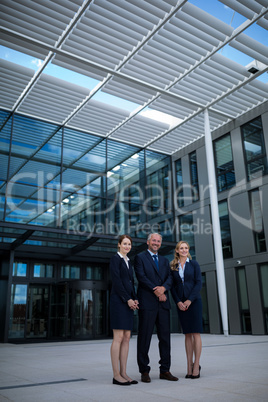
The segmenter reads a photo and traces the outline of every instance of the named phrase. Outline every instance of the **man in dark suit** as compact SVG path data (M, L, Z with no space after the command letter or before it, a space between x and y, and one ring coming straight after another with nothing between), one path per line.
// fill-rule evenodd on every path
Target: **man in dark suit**
M149 348L155 324L156 325L158 340L159 338L160 368L160 379L175 381L179 380L170 373L171 358L170 351L170 305L168 293L172 285L172 277L169 262L165 257L158 255L158 251L161 246L162 240L162 236L157 233L153 233L148 236L147 242L148 250L136 256L134 266L138 283L139 317L138 339L137 346L137 355L139 370L141 374L141 381L147 383L151 381L149 374L150 370L149 361Z

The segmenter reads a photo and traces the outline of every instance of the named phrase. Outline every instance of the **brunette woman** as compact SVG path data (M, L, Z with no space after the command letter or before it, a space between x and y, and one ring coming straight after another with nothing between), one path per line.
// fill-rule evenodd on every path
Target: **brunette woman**
M110 300L110 320L111 328L113 331L113 341L111 347L111 360L113 372L113 384L126 386L139 383L135 380L133 380L126 374L127 361L129 349L129 344L131 333L133 326L133 320L134 310L138 309L138 302L134 287L133 268L127 255L130 251L132 246L132 240L130 236L126 235L119 236L118 245L118 253L112 257L110 261L110 273L112 285Z

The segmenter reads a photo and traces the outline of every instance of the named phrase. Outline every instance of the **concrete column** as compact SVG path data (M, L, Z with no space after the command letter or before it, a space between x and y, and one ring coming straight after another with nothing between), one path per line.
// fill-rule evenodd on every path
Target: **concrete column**
M214 246L215 252L216 268L218 287L218 291L221 314L224 335L228 336L228 321L227 298L223 256L222 249L221 233L219 216L218 203L217 190L215 170L215 166L212 142L210 127L208 110L206 109L204 112L205 140L206 157L208 173L209 184L210 198L212 221Z

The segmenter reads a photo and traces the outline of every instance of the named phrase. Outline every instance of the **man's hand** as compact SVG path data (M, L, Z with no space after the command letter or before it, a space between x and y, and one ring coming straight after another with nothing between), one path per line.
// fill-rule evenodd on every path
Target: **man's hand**
M167 299L166 295L164 294L160 296L159 297L159 301L161 302L165 302Z
M157 287L153 288L154 294L158 297L162 296L166 290L164 286L155 286Z

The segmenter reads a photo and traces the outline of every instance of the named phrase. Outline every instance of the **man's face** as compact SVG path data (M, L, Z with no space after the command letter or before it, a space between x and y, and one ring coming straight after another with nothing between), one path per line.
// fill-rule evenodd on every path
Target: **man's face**
M147 241L148 248L152 253L156 254L161 246L162 240L161 236L157 234L152 234L150 240Z

